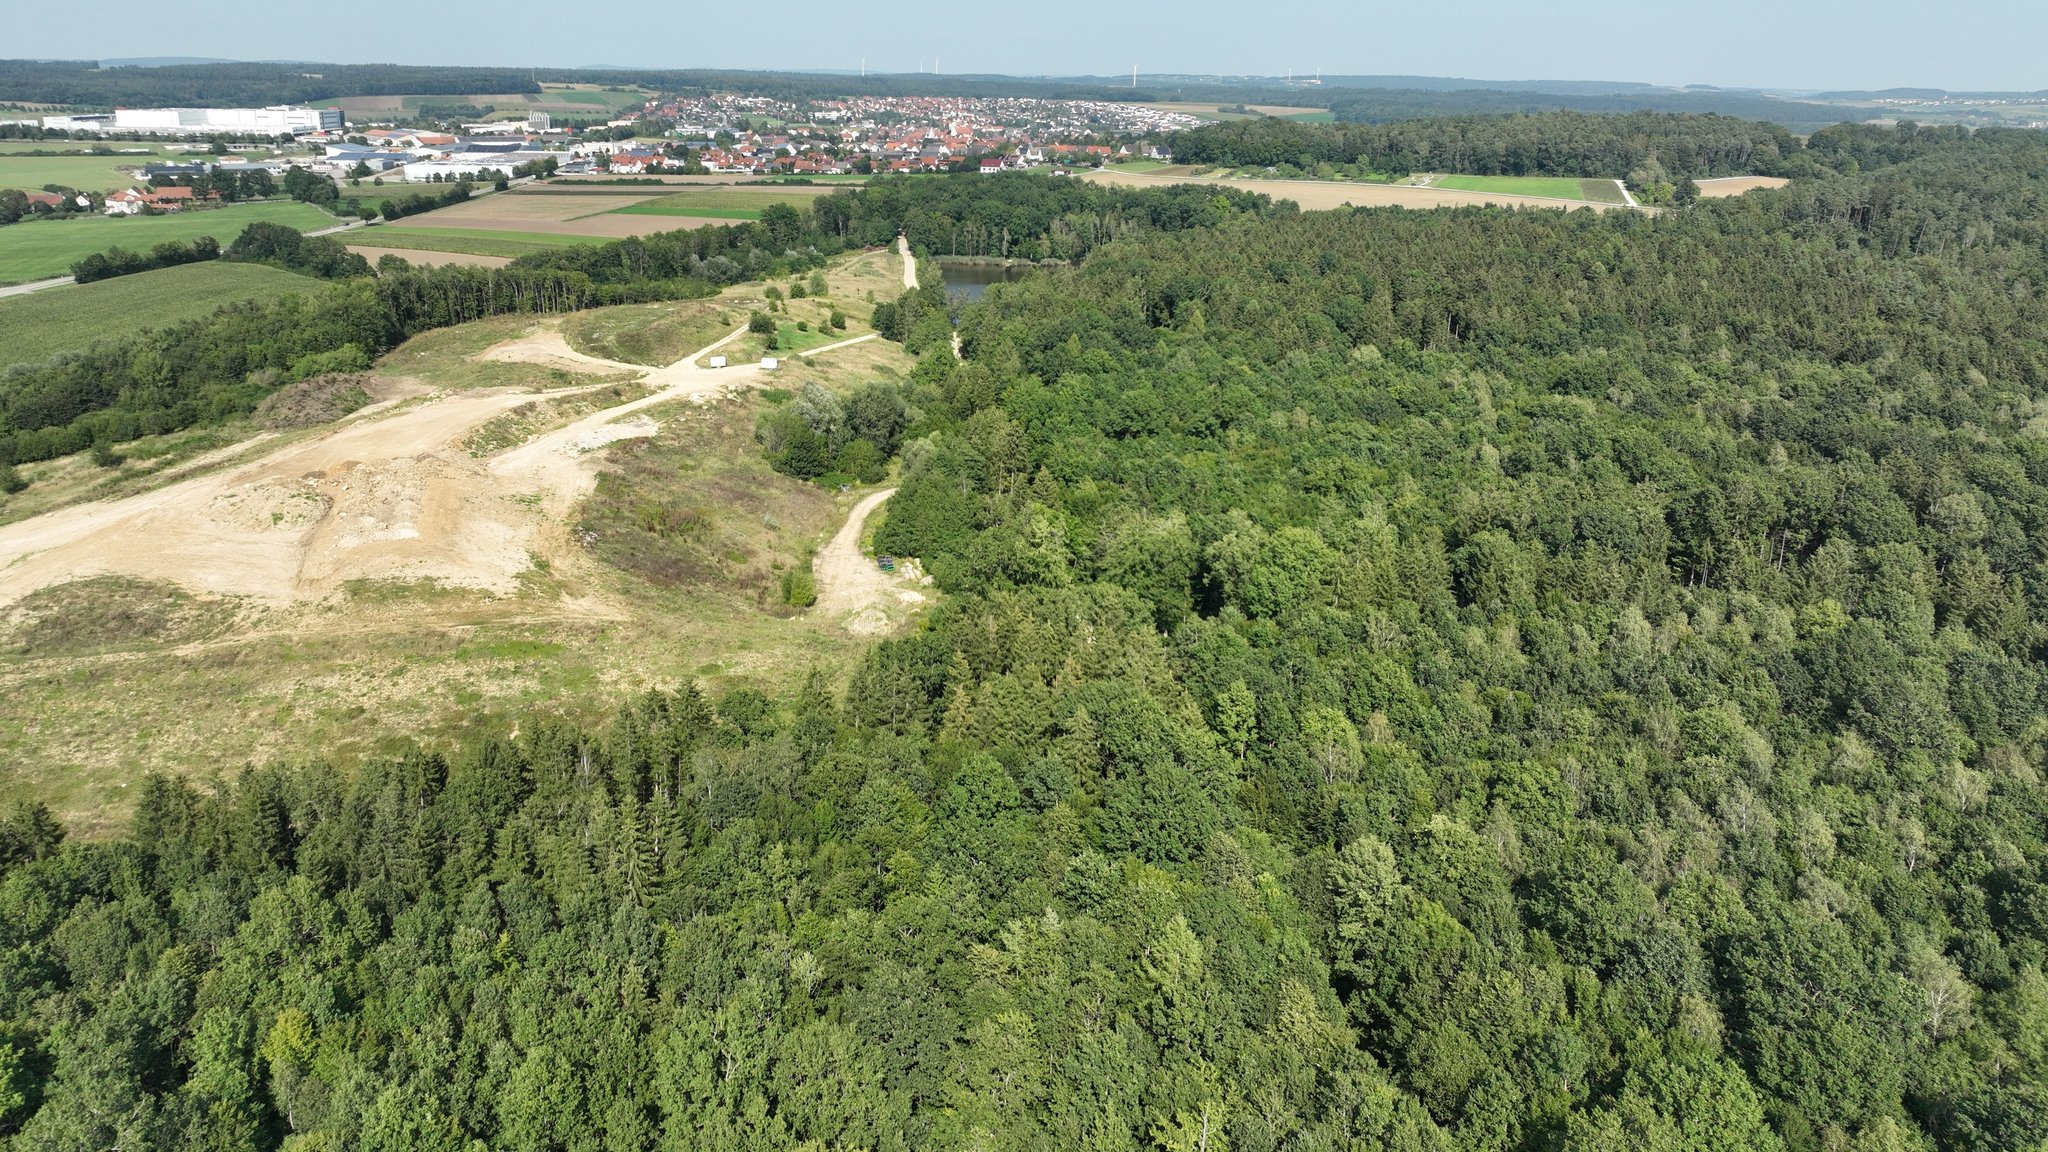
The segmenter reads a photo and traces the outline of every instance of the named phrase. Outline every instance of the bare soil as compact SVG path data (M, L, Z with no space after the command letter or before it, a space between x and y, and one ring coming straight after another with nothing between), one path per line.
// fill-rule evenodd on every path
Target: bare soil
M1782 187L1790 182L1784 177L1744 176L1706 179L1695 181L1703 198L1713 198L1737 196L1753 190Z
M868 516L897 491L893 487L866 495L852 509L845 523L812 562L818 598L810 613L855 635L878 635L892 630L905 614L924 606L930 598L920 588L926 583L915 561L905 561L894 574L882 572L876 559L867 555L860 545Z
M1141 173L1106 169L1087 173L1085 178L1099 182L1135 186L1158 186L1187 183L1216 184L1296 202L1303 210L1326 210L1349 206L1371 207L1394 206L1422 209L1486 205L1556 209L1586 207L1602 211L1624 208L1621 204L1587 203L1583 205L1547 198L1464 191L1431 186L1381 185L1331 181L1221 178Z

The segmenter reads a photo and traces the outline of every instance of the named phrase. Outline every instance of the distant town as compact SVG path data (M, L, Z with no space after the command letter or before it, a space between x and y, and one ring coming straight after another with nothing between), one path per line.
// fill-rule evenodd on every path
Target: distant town
M420 120L353 118L341 109L312 107L123 109L3 121L5 125L99 146L124 140L178 139L169 149L199 154L171 161L159 155L134 167L136 187L50 191L30 197L30 210L95 211L119 214L178 210L242 188L269 190L295 168L343 182L434 183L524 175L634 176L717 173L803 177L954 171L1066 170L1135 157L1161 158L1164 134L1198 126L1197 116L1147 105L1085 100L880 97L801 102L723 93L685 98L653 95L637 112L579 125L558 125L548 113L422 126Z

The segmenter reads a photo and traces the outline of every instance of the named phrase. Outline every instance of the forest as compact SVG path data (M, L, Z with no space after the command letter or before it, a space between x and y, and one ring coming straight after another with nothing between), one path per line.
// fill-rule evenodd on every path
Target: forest
M875 548L924 559L945 597L917 631L877 643L843 679L634 697L591 730L537 715L498 737L332 771L319 750L198 780L145 779L126 837L80 843L32 804L0 823L0 1128L10 1149L1013 1149L1478 1152L2032 1152L2048 1144L2048 410L2048 148L2024 135L1905 128L1849 128L1811 146L1832 156L1784 188L1662 213L1366 209L1313 213L1223 202L1190 228L1131 230L960 311L964 360L929 339L907 383L856 393L886 428L902 474ZM943 313L925 288L894 303L907 341Z
M351 96L404 94L536 93L541 90L527 69L324 64L252 63L245 62L101 68L96 61L15 60L0 60L0 101L92 107L255 106L302 103Z
M1654 163L1672 179L1739 175L1784 175L1802 148L1797 138L1777 123L1738 120L1720 115L1642 112L1623 115L1595 115L1569 110L1506 116L1475 115L1371 124L1320 125L1270 118L1218 123L1170 135L1167 144L1177 162L1242 167L1357 165L1386 176L1401 177L1417 172L1523 176L1564 176L1622 179Z

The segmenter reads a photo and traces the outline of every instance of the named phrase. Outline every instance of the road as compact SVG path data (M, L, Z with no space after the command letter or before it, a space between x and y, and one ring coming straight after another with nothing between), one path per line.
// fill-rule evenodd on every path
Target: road
M898 249L904 261L903 282L906 290L915 290L919 285L914 258L906 237L899 235Z
M0 297L25 295L51 288L75 283L74 279L71 275L4 287L0 287Z
M887 605L893 600L908 606L923 602L925 597L896 576L881 572L876 561L861 551L860 542L868 517L897 491L892 487L869 494L853 507L846 522L812 561L818 598L811 614L837 624L858 635L875 635L890 628Z

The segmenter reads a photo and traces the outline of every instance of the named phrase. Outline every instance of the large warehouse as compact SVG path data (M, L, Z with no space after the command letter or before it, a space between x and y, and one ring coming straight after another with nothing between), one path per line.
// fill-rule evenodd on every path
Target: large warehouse
M88 130L163 135L209 135L219 133L277 135L337 131L344 127L343 112L336 108L316 109L307 107L279 106L262 108L190 108L120 109L111 114L46 117L42 126L59 130Z

